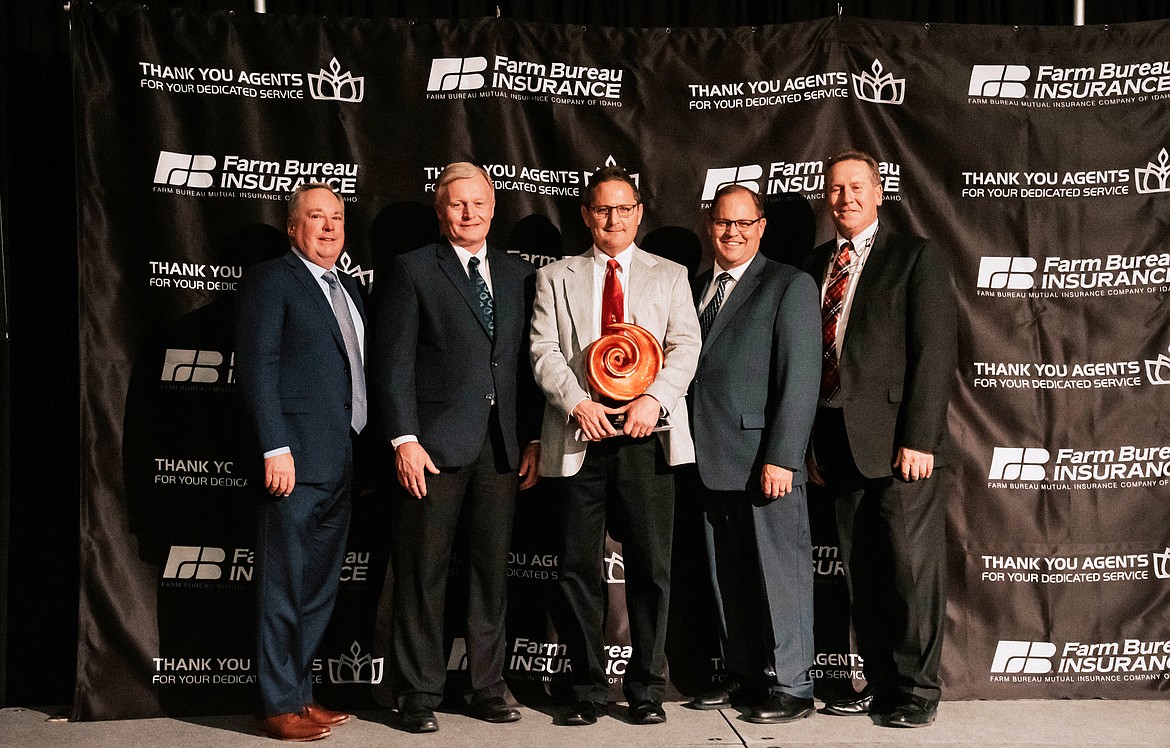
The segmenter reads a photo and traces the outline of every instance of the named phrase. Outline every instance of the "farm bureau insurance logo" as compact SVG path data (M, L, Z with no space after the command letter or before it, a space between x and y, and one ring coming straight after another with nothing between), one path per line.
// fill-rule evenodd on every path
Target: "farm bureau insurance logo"
M755 192L767 201L768 197L797 193L808 199L821 199L825 198L824 161L817 160L800 162L777 161L766 165L756 164L711 168L707 170L700 199L701 203L710 203L719 189L730 184L741 185ZM879 170L882 180L884 200L901 201L902 165L891 162L879 162Z
M968 84L968 103L1047 108L1143 103L1170 98L1170 61L1158 61L1120 64L1110 63L1081 67L1061 67L1050 65L1029 66L1017 64L973 64Z
M1087 450L1060 448L1052 452L1044 447L994 447L988 474L988 489L1031 489L1052 488L1078 490L1145 488L1170 484L1170 446L1143 446L1126 445L1116 448Z
M1007 256L981 256L976 283L976 295L982 297L1031 299L1053 298L1115 297L1136 294L1170 292L1170 252L1134 255L1110 254L1100 257L1066 259L1057 255L1039 258Z
M792 104L808 101L837 98L849 98L851 80L853 96L860 100L877 104L902 105L906 91L906 81L885 70L880 60L874 59L868 71L853 74L843 70L822 72L786 78L766 79L718 83L687 83L689 97L688 108L692 110L724 110Z
M1066 642L1061 645L1044 641L999 640L989 670L989 677L992 682L1018 683L1025 682L1048 683L1063 682L1112 681L1120 682L1170 679L1170 641L1155 640L1124 639L1120 641L1094 643Z
M306 182L324 182L333 187L347 203L356 201L359 164L343 162L311 162L294 159L277 160L255 159L233 154L223 155L220 159L208 154L192 154L160 150L153 178L154 192L196 197L234 197L282 200L297 186Z
M500 55L490 57L476 56L433 59L426 87L428 100L449 100L500 97L523 101L536 101L563 104L621 107L622 88L626 70L619 68L606 68L572 64L558 61L543 63L515 59Z
M314 100L359 103L364 99L365 77L354 77L350 71L343 72L339 62L335 56L329 63L329 71L322 68L315 73L287 72L256 72L233 68L186 66L175 66L145 61L138 62L141 74L139 87L167 93L218 96L232 96L261 99L304 99L305 89Z

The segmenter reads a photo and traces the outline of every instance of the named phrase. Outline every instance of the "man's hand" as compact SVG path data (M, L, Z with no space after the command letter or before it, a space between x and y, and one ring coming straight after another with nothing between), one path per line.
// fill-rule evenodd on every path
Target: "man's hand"
M815 485L823 487L826 485L824 476L810 449L806 454L806 467L808 474L808 481Z
M295 486L295 467L292 453L284 453L264 459L265 477L265 487L272 496L285 497L290 495Z
M765 464L761 472L761 488L765 498L774 499L784 496L792 491L793 472L785 468L770 464Z
M903 447L898 450L893 465L895 473L899 473L904 481L913 481L929 478L933 472L934 460L933 454Z
M532 442L525 446L522 453L518 473L522 480L519 486L519 490L526 490L532 488L539 480L538 470L540 458L540 442Z
M434 464L426 451L418 442L408 441L399 445L395 450L397 474L400 485L414 498L420 499L426 496L426 473L437 474L441 472Z
M622 407L618 412L626 412L626 420L623 427L623 433L634 438L641 438L649 435L657 424L661 413L661 406L657 399L649 395L643 395Z
M606 416L622 412L622 410L609 408L591 400L583 400L574 407L572 414L576 419L582 432L589 441L598 441L620 434L613 427Z

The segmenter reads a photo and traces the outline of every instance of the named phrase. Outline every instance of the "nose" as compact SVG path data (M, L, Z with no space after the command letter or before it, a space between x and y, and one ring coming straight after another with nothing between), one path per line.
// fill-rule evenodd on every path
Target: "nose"
M616 225L618 221L617 211L614 209L610 209L606 215L606 226L609 227Z

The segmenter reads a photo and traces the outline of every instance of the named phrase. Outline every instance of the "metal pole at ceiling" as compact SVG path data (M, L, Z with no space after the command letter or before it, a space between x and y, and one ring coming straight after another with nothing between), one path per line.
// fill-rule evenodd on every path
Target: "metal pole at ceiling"
M1074 25L1079 26L1085 25L1085 0L1073 0L1074 10Z

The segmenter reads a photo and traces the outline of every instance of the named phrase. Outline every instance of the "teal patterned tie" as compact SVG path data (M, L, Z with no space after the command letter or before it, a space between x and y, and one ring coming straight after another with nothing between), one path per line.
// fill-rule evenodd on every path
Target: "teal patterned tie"
M485 281L478 269L480 259L473 256L468 261L468 272L478 304L479 311L490 336L494 336L494 314L493 299Z

